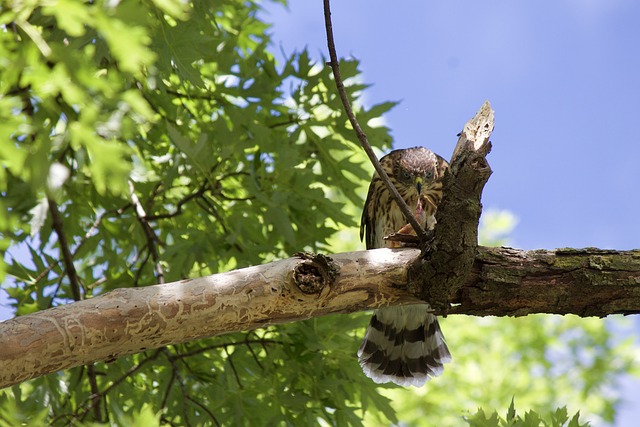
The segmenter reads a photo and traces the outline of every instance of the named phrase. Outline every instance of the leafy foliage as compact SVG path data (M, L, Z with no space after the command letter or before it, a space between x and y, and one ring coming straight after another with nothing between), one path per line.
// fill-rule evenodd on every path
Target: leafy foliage
M550 413L546 419L534 411L527 411L523 418L517 414L514 405L514 400L512 400L505 418L501 418L496 411L488 418L484 411L480 408L475 415L465 417L465 421L472 427L565 427L589 427L590 423L579 423L579 412L569 419L566 407L559 408L554 412Z
M124 286L140 286L218 272L284 257L301 249L320 250L338 229L356 225L355 216L344 214L344 206L362 204L361 184L371 177L363 155L356 149L328 68L311 60L307 52L293 53L280 65L268 50L267 25L256 18L259 5L236 1L186 3L168 0L152 2L74 2L18 3L1 14L3 67L0 129L7 142L0 153L2 203L9 207L1 225L4 247L14 245L6 270L14 279L4 285L19 316ZM387 400L366 385L356 363L346 370L357 345L353 335L343 332L355 329L354 318L343 316L180 345L60 373L2 391L2 420L10 424L22 418L56 424L93 420L125 423L126 419L157 419L170 424L286 424L323 419L332 424L361 424L359 412L364 405L394 417ZM347 89L354 102L365 86L357 82L357 62L343 62L343 74L353 82ZM390 145L387 128L366 126L374 144L380 148ZM394 105L387 103L358 111L365 121L377 118ZM62 248L67 244L78 279L71 278Z
M604 322L599 319L588 319L569 316L534 315L520 318L476 318L464 316L453 316L440 322L453 354L453 362L446 366L444 374L420 389L407 389L395 388L386 390L382 393L391 399L400 419L408 425L433 425L460 426L461 416L480 405L484 408L498 408L515 396L519 403L541 415L556 407L566 405L570 412L580 411L586 419L600 424L614 422L616 410L621 398L618 388L619 377L632 369L634 358L633 346L613 337L610 331L619 322L615 320Z
M0 249L7 255L0 271L12 277L2 284L19 316L127 286L141 286L208 274L271 261L301 250L328 251L359 249L356 226L371 171L354 143L328 68L304 51L290 54L281 64L272 55L267 24L258 18L259 4L235 0L190 3L177 0L76 2L69 0L15 2L0 10L0 194ZM541 317L514 320L447 319L443 326L456 359L443 377L416 391L377 386L363 376L354 356L368 319L366 314L334 316L181 344L54 374L0 391L0 425L58 425L100 423L123 425L348 425L410 423L414 425L460 425L462 414L479 403L496 407L514 395L539 412L564 402L613 421L617 396L603 393L630 364L629 349L613 341L603 322ZM390 147L389 130L374 123L395 104L389 102L356 110L370 140L380 149ZM360 83L357 60L340 64L353 102L367 86ZM466 419L482 422L479 413Z

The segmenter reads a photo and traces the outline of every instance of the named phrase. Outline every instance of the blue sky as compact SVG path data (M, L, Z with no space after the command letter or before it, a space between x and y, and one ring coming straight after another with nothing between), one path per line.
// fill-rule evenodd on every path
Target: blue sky
M512 235L512 245L523 249L590 246L621 249L640 248L640 199L638 195L640 146L634 134L635 126L640 120L640 3L629 0L499 1L403 1L395 2L345 0L332 2L334 29L339 56L359 58L365 82L373 85L365 94L369 103L397 100L402 103L385 117L394 134L396 148L424 145L449 159L460 128L488 98L497 114L490 163L494 172L484 191L483 203L486 208L509 209L520 219ZM275 23L272 31L285 52L306 48L318 59L327 54L321 1L292 1L288 12L280 6L270 6L264 18Z
M496 113L496 127L492 137L493 150L488 158L494 172L483 192L484 209L507 209L520 220L511 235L512 246L524 249L594 246L602 248L631 249L640 247L640 143L635 133L640 120L640 2L633 0L565 0L427 1L333 0L332 18L339 57L354 57L360 60L364 82L374 85L365 92L368 104L396 100L402 103L384 117L394 136L394 149L423 145L449 159L462 126L488 98ZM320 61L327 53L321 1L290 0L289 10L271 4L264 18L273 23L274 38L285 53L306 48ZM622 392L628 403L621 410L617 427L636 426L640 411L640 381L629 377ZM635 318L636 330L640 332L640 321Z

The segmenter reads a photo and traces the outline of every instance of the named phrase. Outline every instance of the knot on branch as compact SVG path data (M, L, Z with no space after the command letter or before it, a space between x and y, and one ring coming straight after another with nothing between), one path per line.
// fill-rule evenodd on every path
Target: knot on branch
M302 259L293 269L293 281L302 293L309 295L316 294L320 294L322 290L332 285L339 272L339 267L331 258L321 254L301 253L296 253L295 256Z

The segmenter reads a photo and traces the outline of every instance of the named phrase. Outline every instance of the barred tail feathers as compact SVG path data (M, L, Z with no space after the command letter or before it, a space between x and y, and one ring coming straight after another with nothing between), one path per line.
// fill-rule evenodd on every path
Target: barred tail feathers
M440 328L436 316L429 312L429 305L419 304L407 306L380 308L376 311L367 330L364 340L358 352L359 362L365 374L377 383L393 382L398 385L405 386L411 385L419 387L431 378L443 374L444 364L451 361L451 356Z

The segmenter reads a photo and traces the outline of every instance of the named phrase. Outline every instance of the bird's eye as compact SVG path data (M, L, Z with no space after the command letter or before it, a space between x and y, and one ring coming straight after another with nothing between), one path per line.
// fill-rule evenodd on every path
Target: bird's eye
M431 179L433 175L433 172L430 171L426 173L426 177L427 179Z
M411 177L410 173L407 171L403 171L403 178L407 180L409 180Z

